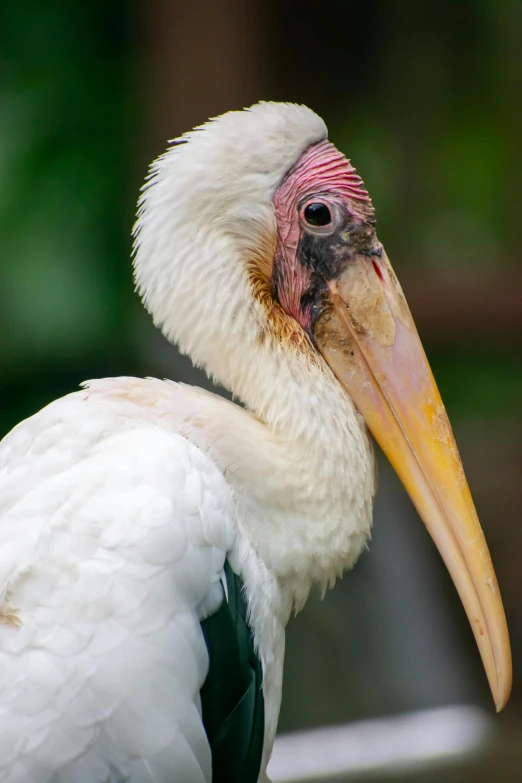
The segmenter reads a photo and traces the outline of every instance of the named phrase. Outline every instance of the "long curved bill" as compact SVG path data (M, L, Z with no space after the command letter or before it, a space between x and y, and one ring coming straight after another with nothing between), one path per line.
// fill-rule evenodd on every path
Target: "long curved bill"
M329 300L313 331L317 346L356 406L404 485L442 556L456 586L475 635L497 709L502 709L510 695L512 675L510 643L501 597L487 545L473 503L450 424L404 296L386 255L382 252L381 256L355 254L338 277L328 282Z

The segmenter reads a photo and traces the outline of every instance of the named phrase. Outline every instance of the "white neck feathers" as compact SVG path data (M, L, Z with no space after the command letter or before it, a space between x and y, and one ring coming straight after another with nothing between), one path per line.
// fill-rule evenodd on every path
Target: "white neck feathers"
M243 402L256 417L216 399L215 415L228 426L215 427L207 417L208 449L229 477L237 498L241 522L256 551L279 580L298 607L305 601L313 579L325 585L356 560L369 532L374 485L372 456L364 425L326 364L311 351L289 350L288 345L267 337L267 311L253 293L249 265L260 253L273 256L277 230L272 194L307 146L327 137L324 121L304 106L264 103L243 112L231 112L185 135L154 163L142 196L135 231L135 266L137 286L155 322L172 342Z

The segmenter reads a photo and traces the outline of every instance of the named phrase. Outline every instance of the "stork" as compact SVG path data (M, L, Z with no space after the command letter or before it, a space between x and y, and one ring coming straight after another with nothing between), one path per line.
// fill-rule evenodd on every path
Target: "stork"
M203 390L168 381L124 377L93 380L15 427L0 445L0 782L5 783L199 783L265 780L281 702L285 628L291 614L303 606L314 583L324 590L355 563L368 541L377 479L371 433L397 472L446 563L468 615L498 710L507 702L511 684L510 646L500 593L449 422L398 280L376 235L373 205L351 162L328 141L325 123L305 106L268 102L217 117L179 138L152 166L141 196L135 231L135 279L146 308L168 339L243 403L241 407Z

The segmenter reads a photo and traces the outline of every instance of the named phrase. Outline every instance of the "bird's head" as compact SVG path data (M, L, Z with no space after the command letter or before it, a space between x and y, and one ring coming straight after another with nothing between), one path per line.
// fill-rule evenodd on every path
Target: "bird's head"
M374 209L362 181L349 161L328 140L324 121L304 106L262 102L243 112L230 112L185 135L154 163L141 199L137 224L135 262L137 285L157 325L194 360L269 421L267 398L277 383L278 368L293 368L298 382L304 372L330 379L355 406L398 474L441 553L457 587L475 635L498 709L506 703L511 687L510 647L503 608L491 560L469 491L452 430L400 285L375 232ZM255 355L272 356L271 371L256 375ZM258 404L260 386L270 389Z

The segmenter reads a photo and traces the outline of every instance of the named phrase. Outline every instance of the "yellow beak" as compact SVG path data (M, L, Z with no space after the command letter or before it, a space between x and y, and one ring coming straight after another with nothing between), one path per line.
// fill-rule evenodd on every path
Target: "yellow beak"
M450 424L403 293L383 250L381 254L355 254L338 277L328 281L329 301L314 327L314 336L317 346L362 415L369 429L396 471L441 554L456 586L475 635L497 709L501 711L509 698L512 679L511 651L503 605L486 541L478 519Z

